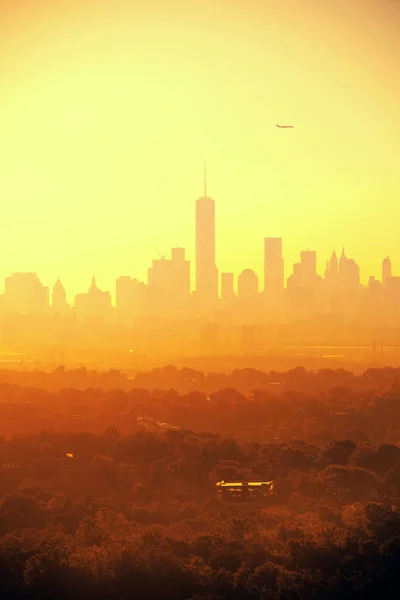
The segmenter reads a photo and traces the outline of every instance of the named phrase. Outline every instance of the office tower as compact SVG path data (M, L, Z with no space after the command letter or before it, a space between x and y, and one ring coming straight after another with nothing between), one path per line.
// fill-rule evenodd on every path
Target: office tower
M156 287L164 294L172 294L178 299L181 297L188 297L190 293L190 262L185 259L185 250L182 248L173 248L171 254L171 259L164 258L153 260L152 265L148 270L148 287Z
M373 323L376 323L382 317L382 293L381 288L383 284L373 276L370 276L365 291L362 302L360 305L360 318L364 318L364 321L368 327Z
M307 250L301 252L301 258L300 262L301 266L302 279L303 283L306 283L315 280L317 274L316 269L316 252Z
M204 195L196 201L196 295L200 310L213 308L218 298L218 271L215 262L215 204L214 200L207 196L206 185L206 171L204 171Z
M388 279L392 278L392 273L391 262L389 257L388 257L384 259L382 266L382 283L386 283Z
M132 324L135 318L139 316L140 312L139 289L139 283L137 279L132 278L129 276L120 276L116 281L116 314L118 323L127 325Z
M234 273L221 273L221 302L225 305L229 304L235 296L234 289Z
M334 250L331 257L329 265L330 267L330 272L333 277L339 276L338 275L338 259L335 250Z
M238 280L238 299L251 298L255 298L258 294L258 279L256 274L250 269L246 269L239 275Z
M32 315L39 315L48 314L49 310L49 288L42 285L38 277L35 273L15 273L5 279L5 285L4 302L5 312L9 314Z
M185 250L182 248L173 248L171 252L171 259L162 258L157 260L153 260L152 266L148 270L148 286L153 313L156 315L168 317L177 317L186 315L189 307L190 293L190 262L185 259Z
M85 322L105 322L111 320L113 313L111 301L111 296L109 292L104 292L99 289L93 276L91 285L87 293L77 294L75 298L74 309L75 314L78 320Z
M283 288L284 276L283 269L282 246L282 238L264 238L264 291L269 298L273 300L279 299Z
M287 288L290 289L301 286L302 282L302 276L301 263L294 263L293 266L293 270L292 274L288 277L287 282Z
M258 276L250 269L246 269L238 276L237 287L237 300L235 304L234 318L236 323L239 325L252 325L260 322L262 312L262 302L259 293Z
M383 318L386 325L398 327L400 324L400 316L399 312L400 300L400 277L393 276L385 280L383 300L384 304Z
M345 289L348 288L358 288L360 284L360 272L359 267L355 261L346 257L345 254L344 247L342 250L342 254L339 261L339 276L340 286Z
M66 294L65 289L59 278L53 287L52 296L52 310L53 314L63 316L69 314L69 306L66 299Z
M176 247L171 249L171 257L172 261L185 261L185 249L180 247Z
M328 264L329 278L333 279L337 278L338 274L338 267L339 269L338 263L338 259L335 250L334 250L332 254L331 258Z
M368 281L367 288L367 292L372 294L379 293L381 284L374 276L370 276Z

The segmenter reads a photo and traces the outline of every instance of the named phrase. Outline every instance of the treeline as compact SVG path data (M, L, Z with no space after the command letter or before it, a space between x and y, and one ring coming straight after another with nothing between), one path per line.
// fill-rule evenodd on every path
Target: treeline
M346 373L309 373L301 371L287 374L285 384L255 387L247 395L234 388L220 388L214 392L193 391L183 394L174 389L148 389L130 386L129 390L89 388L85 389L67 388L57 391L49 391L7 383L0 384L0 434L7 436L12 433L25 434L36 433L46 429L69 432L88 431L99 433L109 426L115 427L122 435L133 434L137 429L139 420L145 417L150 428L161 429L156 423L196 432L208 431L248 442L256 440L263 444L270 441L288 442L293 439L300 439L312 444L323 445L335 439L350 439L356 443L393 444L400 442L400 390L397 380L398 370L381 370L358 378ZM341 385L332 385L340 381Z
M356 392L384 391L395 385L400 386L400 369L389 367L378 369L369 369L359 376L343 369L321 369L317 371L306 371L302 366L285 372L263 371L251 368L237 369L228 374L213 372L207 373L186 367L180 368L171 365L145 372L130 373L112 369L106 372L91 370L85 368L67 369L61 366L51 372L0 370L0 383L40 389L51 392L74 388L83 390L92 389L129 391L133 388L152 390L157 389L174 389L181 395L196 391L208 394L227 388L232 388L247 396L255 390L268 390L272 394L281 394L281 387L285 390L318 393L334 387L346 387Z
M302 368L284 374L237 371L228 376L201 375L205 379L215 377L215 388L178 391L180 377L188 375L188 370L165 369L140 376L159 383L148 389L139 377L124 389L95 385L97 375L82 371L78 386L42 389L25 381L0 383L0 500L0 598L31 600L152 599L190 600L319 599L360 598L368 600L397 598L400 581L400 409L399 369L372 370L359 377L344 371L305 372ZM275 496L264 503L223 503L216 495L215 483L219 480L274 480ZM68 373L61 370L56 374L38 373L38 377L68 378ZM94 377L92 387L82 383L90 375ZM237 389L225 384L236 380Z
M400 581L400 448L390 445L372 446L339 439L321 447L294 440L290 443L245 444L215 435L173 431L159 433L139 432L127 437L110 427L100 435L45 432L37 435L0 440L0 462L20 465L1 469L0 487L0 589L3 598L47 599L55 598L80 600L118 598L198 600L271 598L275 599L364 598L396 598ZM276 496L264 505L225 504L215 496L215 482L220 479L274 479Z

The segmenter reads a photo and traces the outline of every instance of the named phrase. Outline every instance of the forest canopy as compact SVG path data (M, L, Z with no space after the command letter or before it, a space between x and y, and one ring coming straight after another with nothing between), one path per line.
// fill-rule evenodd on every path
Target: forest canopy
M225 376L205 376L199 389L178 391L180 378L189 376L184 369L146 374L126 389L99 384L102 374L92 374L97 385L75 387L79 375L72 373L71 386L54 386L56 376L68 379L67 372L35 375L53 383L35 387L29 379L0 375L0 587L3 598L18 598L144 598L148 599L291 598L394 598L400 582L400 413L399 372L394 369L368 372L358 378L347 372L308 373L301 369L283 374L240 372ZM274 480L274 495L254 503L222 501L215 491L219 481ZM168 372L176 378L171 386L145 386L142 378L167 378ZM81 372L82 381L91 374Z

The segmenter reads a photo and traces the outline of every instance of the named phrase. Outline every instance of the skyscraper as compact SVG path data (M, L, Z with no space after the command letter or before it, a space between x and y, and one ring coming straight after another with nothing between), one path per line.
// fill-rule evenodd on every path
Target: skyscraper
M207 196L206 185L206 171L204 167L204 195L196 201L196 296L198 300L198 305L200 309L210 309L216 302L218 298L218 271L215 262L215 203L213 199Z
M116 315L119 324L131 325L136 317L138 317L140 313L140 285L137 279L132 278L129 276L120 276L116 281Z
M315 280L317 275L316 266L316 252L308 250L306 251L301 251L301 265L302 277L303 283L307 283Z
M190 262L185 259L185 252L184 248L173 248L171 254L171 259L162 258L158 260L153 260L152 266L148 270L148 289L150 293L149 301L150 300L154 315L166 317L181 317L186 316L189 307L190 291Z
M96 285L95 277L93 276L91 285L87 293L77 294L75 298L74 309L75 314L78 320L84 322L105 322L111 320L113 313L113 309L111 301L111 294L107 291L103 292Z
M339 279L342 289L352 288L357 289L360 284L360 274L359 267L354 260L346 257L345 252L343 247L342 254L339 261Z
M388 257L384 259L382 266L382 283L386 283L388 279L390 279L392 276L391 262L389 257Z
M335 249L332 254L331 258L329 262L329 274L332 279L333 279L337 278L338 274L339 265L337 255L335 251Z
M48 314L49 310L49 288L43 285L35 273L15 273L5 279L5 286L4 301L6 313L10 314L31 315L39 315Z
M264 291L269 298L274 300L278 299L283 288L283 283L284 279L283 272L282 243L282 238L264 238Z
M238 299L253 298L257 297L258 293L258 279L255 273L250 269L246 269L242 271L238 278Z
M159 297L159 302L165 302L164 296L170 296L176 302L184 297L186 302L190 294L190 262L185 259L185 248L173 248L171 254L171 259L164 258L153 260L152 266L148 270L148 286L151 288L157 288L161 297Z
M53 287L52 296L52 306L53 314L59 315L61 316L69 314L69 307L66 298L66 294L65 289L59 278Z

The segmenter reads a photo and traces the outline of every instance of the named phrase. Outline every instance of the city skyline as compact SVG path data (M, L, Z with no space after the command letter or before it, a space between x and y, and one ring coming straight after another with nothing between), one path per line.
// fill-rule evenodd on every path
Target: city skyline
M239 272L232 272L219 267L215 260L218 241L216 234L216 201L207 194L206 171L206 164L204 164L204 183L203 194L195 202L195 222L194 235L196 252L192 260L186 256L186 248L178 245L170 245L168 253L163 253L157 248L156 252L159 256L151 258L153 264L146 267L147 275L142 281L135 273L116 274L113 286L109 290L100 285L111 298L114 307L117 299L116 284L118 280L128 277L146 285L151 284L153 271L157 272L157 267L164 259L182 261L187 264L187 277L190 282L190 294L197 293L202 296L220 299L224 284L237 295L240 276L251 271L257 278L258 293L267 292L267 296L276 296L280 289L286 289L296 275L296 268L304 262L306 270L324 279L327 277L327 266L334 255L338 259L345 254L345 246L341 245L341 253L334 247L328 257L318 259L318 252L314 249L299 249L297 259L290 265L285 260L283 237L273 236L263 236L263 267L260 273L249 264ZM376 274L362 274L357 260L350 258L359 270L359 280L362 287L366 287L371 278L384 283L386 279L391 277L398 278L388 253L380 262L380 272ZM40 274L36 271L13 271L5 276L5 286L3 291L7 291L7 281L15 275L38 276L41 283ZM81 289L76 292L66 292L67 301L70 306L74 305L76 298L86 293ZM66 290L68 286L64 286L62 274L60 274L53 283L46 286L49 290L60 285ZM102 274L93 272L90 278L92 287L98 284ZM206 270L216 268L215 279L213 274L209 275ZM318 265L323 261L326 268L319 270ZM214 292L209 289L216 284ZM167 259L167 254L172 256ZM203 266L205 261L206 271Z
M358 262L346 254L344 244L339 254L334 247L328 258L324 259L325 269L319 272L317 259L318 253L313 249L299 250L297 260L291 265L285 264L284 241L282 237L264 236L263 241L263 271L259 273L249 265L241 271L236 273L219 268L215 260L216 248L218 244L216 233L216 201L207 194L206 163L204 163L204 183L203 194L195 202L195 221L194 234L196 251L194 260L188 259L185 248L181 246L170 246L170 253L162 253L157 249L158 257L152 259L152 265L147 266L147 277L142 281L133 273L116 275L113 288L102 292L110 297L111 304L115 307L118 295L118 282L126 280L134 281L150 289L160 281L167 294L171 293L171 302L175 302L180 294L197 296L201 303L208 304L215 310L215 301L220 300L224 301L224 296L246 296L246 292L239 293L248 287L253 290L250 296L263 294L266 308L272 302L281 300L280 291L289 289L293 286L313 286L317 278L328 283L339 276L342 260L349 264L353 272L350 276L350 280L355 277L360 288L366 289L374 281L384 284L390 279L397 281L400 277L395 274L390 256L386 256L381 261L381 268L378 276L370 274L366 277L367 286L363 282ZM22 285L33 281L47 290L48 305L54 305L54 297L59 298L73 307L87 293L81 290L70 298L59 276L53 285L44 286L37 272L24 271L15 271L6 276L4 291L16 295L18 287L15 281L24 280ZM174 264L181 265L179 277L183 278L183 287L174 288L175 272L167 270ZM92 290L100 291L97 274L92 273L88 294ZM52 303L50 299L50 288L52 292ZM43 299L43 289L39 295Z
M193 200L201 190L201 165L208 160L210 193L218 204L216 261L221 271L239 273L250 265L260 277L263 271L263 236L281 236L285 241L285 263L289 266L298 260L298 252L308 247L316 249L319 273L334 246L339 253L342 245L359 262L364 284L369 274L380 275L381 258L390 253L394 265L400 264L398 236L400 181L397 175L400 133L398 117L399 83L396 66L400 59L398 36L400 13L392 4L380 0L323 2L317 0L237 3L154 1L145 7L132 1L84 3L36 0L8 2L1 2L0 49L8 59L0 64L0 128L0 196L5 207L2 219L2 278L13 271L37 271L47 283L61 276L70 297L86 288L94 271L101 287L112 291L117 273L135 273L142 281L157 248L164 254L171 245L184 246L188 259L194 261ZM279 130L275 123L292 123L295 129Z
M0 295L0 320L1 346L9 351L49 353L50 361L78 360L75 352L92 352L93 357L107 348L115 353L115 360L125 362L145 354L170 356L176 352L186 357L194 352L226 352L229 347L248 355L289 344L289 352L296 344L319 348L321 344L348 347L349 336L353 344L367 344L375 356L378 346L382 355L386 343L397 349L400 341L400 279L388 256L381 260L380 277L370 276L366 286L361 284L359 264L342 248L340 254L333 250L327 259L322 273L317 270L317 251L309 248L298 250L297 259L290 267L285 260L286 241L281 237L263 237L263 272L257 274L250 264L239 272L228 272L219 268L215 251L218 246L218 203L208 194L205 171L203 195L193 202L192 232L195 239L196 252L194 261L188 260L185 248L173 245L169 253L157 251L158 255L147 268L147 276L142 282L134 271L115 278L115 301L109 290L100 285L93 273L90 285L68 301L65 285L58 278L52 288L45 286L36 273L15 273L5 278L5 292ZM197 287L191 291L191 275L193 271Z

